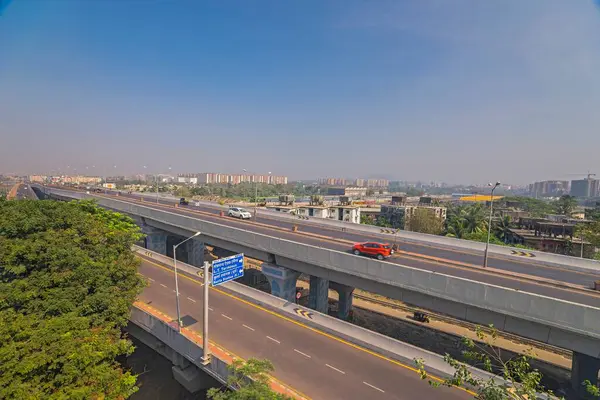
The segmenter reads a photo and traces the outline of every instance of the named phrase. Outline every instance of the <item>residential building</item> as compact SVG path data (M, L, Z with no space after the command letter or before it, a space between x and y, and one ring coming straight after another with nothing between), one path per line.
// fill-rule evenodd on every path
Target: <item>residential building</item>
M569 187L570 189L569 181L550 180L546 181L535 182L529 186L529 194L534 197L557 197L567 193L569 193Z
M576 197L583 197L587 198L600 196L600 180L589 177L588 178L579 180L571 180L571 190L570 195Z
M288 178L285 176L276 176L269 174L249 174L245 173L241 174L232 174L212 173L203 172L205 173L193 174L180 174L177 181L181 183L206 184L229 184L236 185L242 183L276 184L282 184L284 185L288 183ZM179 179L180 176L183 179Z
M367 182L367 187L371 187L384 188L389 186L389 180L385 179L368 179Z
M28 179L29 179L30 182L41 183L45 183L48 178L47 176L41 175L30 175Z

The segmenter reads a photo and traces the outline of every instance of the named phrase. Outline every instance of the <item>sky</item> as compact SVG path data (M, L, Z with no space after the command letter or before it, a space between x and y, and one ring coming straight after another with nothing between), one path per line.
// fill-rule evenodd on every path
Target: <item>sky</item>
M492 1L470 0L237 0L13 0L0 14L0 172L41 173L74 171L100 175L141 173L190 172L270 172L296 179L315 179L319 177L370 177L474 184L495 181L520 184L546 179L575 179L600 170L600 5L594 0L514 0Z

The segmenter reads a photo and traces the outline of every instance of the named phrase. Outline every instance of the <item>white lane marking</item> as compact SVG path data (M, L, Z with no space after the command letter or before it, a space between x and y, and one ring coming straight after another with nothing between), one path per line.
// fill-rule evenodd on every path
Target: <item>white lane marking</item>
M187 299L195 303L197 302L193 299L189 297L187 297Z
M160 285L165 288L169 288L167 286L161 283Z
M232 318L224 314L221 314L222 316L230 320L232 320Z
M340 373L345 374L345 372L328 364L324 364L328 367Z
M243 323L243 327L244 327L252 331L255 331L255 329L244 324Z
M277 343L278 344L282 343L281 342L269 336L265 336L272 341Z
M174 289L173 288L172 292L176 293L176 290Z
M208 308L210 311L214 311L213 308L209 307Z
M151 278L146 278L151 282L155 282L155 280Z
M363 384L364 384L370 387L383 393L385 393L384 390L381 389L364 381L363 380Z
M294 351L308 358L311 358L311 356L304 353L296 349L294 349Z

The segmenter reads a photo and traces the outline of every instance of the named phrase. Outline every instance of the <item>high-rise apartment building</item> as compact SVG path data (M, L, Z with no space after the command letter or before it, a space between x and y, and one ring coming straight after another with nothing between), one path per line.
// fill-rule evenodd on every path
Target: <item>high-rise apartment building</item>
M600 180L596 179L589 178L578 180L571 180L571 196L580 197L596 197L600 195Z
M550 181L544 181L536 182L528 186L530 194L535 197L554 196L559 196L564 194L569 193L569 181L548 180Z

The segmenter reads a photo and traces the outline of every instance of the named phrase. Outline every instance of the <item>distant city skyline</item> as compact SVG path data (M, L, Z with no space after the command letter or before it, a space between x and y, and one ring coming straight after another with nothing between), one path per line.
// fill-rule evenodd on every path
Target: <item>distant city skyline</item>
M169 165L177 172L216 170L234 174L242 170L274 172L294 180L334 176L481 184L493 180L522 185L541 180L573 178L566 175L599 171L600 92L600 13L596 2L552 0L482 2L474 0L401 2L390 0L367 2L362 0L282 2L110 2L65 0L40 2L11 2L0 18L0 105L0 170L31 174L71 166L95 165L103 176L114 164L121 175L139 172L144 164L153 173L165 173Z

